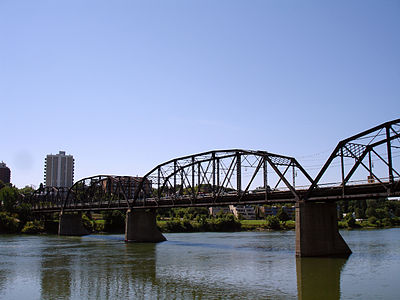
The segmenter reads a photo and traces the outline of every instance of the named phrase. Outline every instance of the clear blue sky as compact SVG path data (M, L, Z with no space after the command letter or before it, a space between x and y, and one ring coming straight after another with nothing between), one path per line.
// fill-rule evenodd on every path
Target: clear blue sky
M175 157L214 149L239 148L269 151L307 159L310 164L322 163L341 139L386 121L399 118L400 106L400 1L294 1L203 0L199 1L134 1L130 0L108 1L95 0L91 1L30 1L0 0L0 99L1 127L0 160L4 160L12 170L12 182L19 187L42 182L45 155L63 150L75 157L75 179L98 174L143 175L157 164Z

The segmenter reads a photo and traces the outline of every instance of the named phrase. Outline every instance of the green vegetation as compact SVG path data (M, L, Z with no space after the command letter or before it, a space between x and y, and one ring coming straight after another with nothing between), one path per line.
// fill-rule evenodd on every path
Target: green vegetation
M157 224L162 232L189 232L212 231L222 232L231 231L238 231L241 229L241 225L240 221L235 218L232 214L227 214L217 217L213 218L201 217L196 217L195 219L191 220L185 217L183 218L173 218L167 221L158 221Z
M27 204L21 203L21 201L25 195L20 193L18 189L10 185L3 184L0 190L0 233L16 233L21 231L27 222L33 220L30 212L30 208Z
M33 221L28 221L25 225L21 231L21 233L30 234L36 234L45 232L44 222L43 221L35 220Z
M339 228L379 228L396 226L400 226L400 201L390 201L386 199L379 199L377 200L345 201L338 202L338 211L339 223L338 221Z

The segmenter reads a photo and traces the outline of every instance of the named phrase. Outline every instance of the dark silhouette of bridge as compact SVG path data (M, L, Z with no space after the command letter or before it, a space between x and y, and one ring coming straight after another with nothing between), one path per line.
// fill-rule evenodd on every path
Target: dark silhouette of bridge
M79 180L70 188L40 187L28 200L33 212L40 213L117 210L135 211L161 208L255 204L284 203L293 202L298 207L314 203L323 203L327 205L340 200L359 200L400 196L400 163L398 154L400 147L400 118L374 127L339 142L317 175L313 178L295 158L263 151L235 149L210 151L173 159L157 166L142 177L103 175L97 175ZM335 180L329 182L323 181L324 177ZM333 211L334 206L330 205L327 210Z

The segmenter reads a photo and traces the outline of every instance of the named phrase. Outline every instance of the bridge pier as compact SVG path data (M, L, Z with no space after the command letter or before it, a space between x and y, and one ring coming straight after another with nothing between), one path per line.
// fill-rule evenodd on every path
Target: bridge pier
M301 202L296 204L296 257L334 256L347 257L352 253L350 249L338 231L337 218L337 211L335 203L311 203Z
M89 233L83 225L82 218L82 214L81 212L75 213L66 213L62 212L60 213L58 234L60 235L71 236L81 236L89 234Z
M156 226L156 210L154 209L146 211L147 210L128 210L126 216L125 242L150 242L155 243L165 241L166 239Z

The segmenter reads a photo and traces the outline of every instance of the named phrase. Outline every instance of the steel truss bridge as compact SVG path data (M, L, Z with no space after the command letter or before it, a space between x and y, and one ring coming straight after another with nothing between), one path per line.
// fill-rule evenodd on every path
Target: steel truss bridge
M24 201L29 202L34 212L91 211L138 209L182 207L264 204L282 202L320 201L357 200L400 196L400 118L380 125L340 141L317 175L312 177L295 158L263 151L256 151L236 149L210 151L173 159L157 166L142 177L103 175L98 175L82 179L69 188L41 187ZM323 178L334 179L333 183L328 181Z

